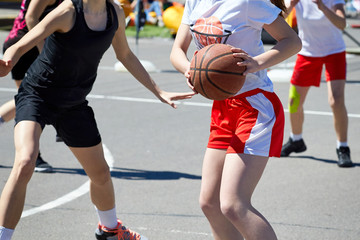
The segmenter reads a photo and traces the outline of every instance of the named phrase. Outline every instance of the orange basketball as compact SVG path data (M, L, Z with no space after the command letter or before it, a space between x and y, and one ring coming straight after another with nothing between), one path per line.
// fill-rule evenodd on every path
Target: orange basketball
M197 92L209 99L216 100L222 100L234 96L242 87L245 81L245 77L243 73L247 67L237 66L237 62L241 61L241 59L233 57L233 53L231 50L232 46L224 44L213 44L205 47L198 51L193 57L191 61L190 72L191 78L191 82Z

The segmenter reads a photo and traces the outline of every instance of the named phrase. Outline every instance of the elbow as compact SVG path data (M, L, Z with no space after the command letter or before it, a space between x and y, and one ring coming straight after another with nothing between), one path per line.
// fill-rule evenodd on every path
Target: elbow
M175 60L175 57L173 52L172 53L171 51L170 56L169 58L171 63L174 67Z

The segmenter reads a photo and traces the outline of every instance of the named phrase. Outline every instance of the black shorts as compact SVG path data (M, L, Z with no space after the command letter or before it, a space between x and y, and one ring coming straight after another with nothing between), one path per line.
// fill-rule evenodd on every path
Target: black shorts
M12 69L11 71L12 77L12 79L17 80L23 80L26 73L28 69L35 60L39 54L38 48L36 47L33 48L27 52L22 56L20 58L16 64ZM5 42L3 48L3 52L5 52L7 48L11 46L8 42Z
M101 138L96 122L92 108L89 106L87 101L79 105L68 108L59 108L47 105L43 99L33 94L29 94L24 91L22 91L15 96L16 110L15 125L21 121L26 120L34 121L40 124L42 129L47 125L53 125L57 133L63 140L66 145L70 147L91 147L101 143Z

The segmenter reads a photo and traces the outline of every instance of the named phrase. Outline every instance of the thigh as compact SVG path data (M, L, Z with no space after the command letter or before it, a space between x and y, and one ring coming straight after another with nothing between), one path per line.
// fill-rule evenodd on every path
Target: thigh
M232 201L235 199L244 203L250 203L251 197L255 188L259 181L261 177L267 163L269 157L264 157L245 154L227 154L225 161L222 177L221 191L220 194L221 202L228 201Z
M101 178L104 176L104 172L106 176L107 175L110 174L109 168L104 156L103 148L101 143L98 144L92 147L84 147L78 148L74 147L70 147L70 149L78 160L82 166L89 177L94 181L101 181L104 179L95 179L97 178Z
M39 123L32 121L27 120L18 122L14 129L14 139L16 155L15 159L15 163L22 161L30 161L35 165L35 161L38 154L39 146L39 141L42 129Z
M219 201L220 186L221 180L223 167L226 153L226 149L214 149L208 148L206 151L203 162L202 173L201 189L200 194L200 198L203 200L210 201L208 200L220 202Z
M344 101L345 96L345 81L343 80L335 80L327 82L328 92L328 99L331 100Z

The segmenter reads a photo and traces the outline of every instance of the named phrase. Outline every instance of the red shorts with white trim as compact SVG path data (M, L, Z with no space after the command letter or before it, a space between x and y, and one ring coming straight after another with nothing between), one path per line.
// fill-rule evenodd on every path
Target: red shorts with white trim
M283 140L284 126L284 112L283 107L276 93L264 91L259 89L255 89L228 99L220 101L214 101L211 116L210 135L208 144L208 148L221 149L227 149L227 153L240 153L263 156L274 157L280 157L280 154Z
M339 52L341 53L332 54L327 56L321 57L311 57L305 56L298 54L297 57L296 62L291 80L291 84L304 87L314 86L319 87L322 73L323 65L325 65L325 75L326 81L339 80L346 80L346 52Z

